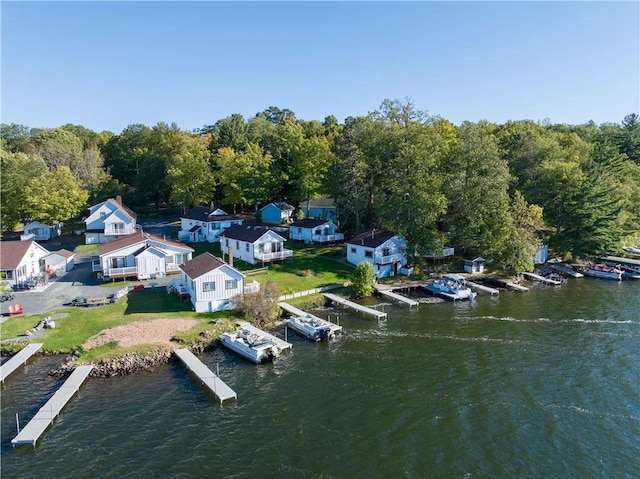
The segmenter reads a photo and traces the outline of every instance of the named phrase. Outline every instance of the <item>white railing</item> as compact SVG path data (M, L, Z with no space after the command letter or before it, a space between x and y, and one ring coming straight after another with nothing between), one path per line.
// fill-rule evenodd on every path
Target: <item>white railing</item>
M108 277L119 276L129 276L137 274L137 267L132 267L113 268L109 268L104 272L104 276Z
M287 258L292 257L294 251L285 249L278 252L262 253L258 253L254 255L257 260L263 261L267 261L282 260Z
M260 289L260 283L255 280L251 283L247 284L244 285L244 289L243 290L244 294L253 293L257 293Z
M375 256L375 263L378 264L389 264L398 262L402 263L404 262L401 256L402 255L396 254L386 256L378 255Z
M344 238L344 234L340 233L336 233L332 235L313 235L312 237L312 241L321 243L323 242L342 241Z
M175 273L180 271L179 265L171 263L172 264L166 264L165 269L166 269L166 273Z
M115 228L111 227L109 228L105 228L104 233L104 234L109 236L128 235L133 233L137 230L132 226L127 226L124 228Z

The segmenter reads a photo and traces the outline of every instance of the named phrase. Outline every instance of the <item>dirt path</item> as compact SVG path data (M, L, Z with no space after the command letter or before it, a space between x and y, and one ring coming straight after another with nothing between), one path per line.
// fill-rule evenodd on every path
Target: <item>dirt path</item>
M120 346L126 347L139 344L152 343L162 343L171 345L177 348L178 344L171 342L171 339L176 332L188 330L198 322L191 319L157 319L152 321L140 322L136 322L108 329L89 339L83 346L84 349L89 349L106 344L113 341L117 341Z

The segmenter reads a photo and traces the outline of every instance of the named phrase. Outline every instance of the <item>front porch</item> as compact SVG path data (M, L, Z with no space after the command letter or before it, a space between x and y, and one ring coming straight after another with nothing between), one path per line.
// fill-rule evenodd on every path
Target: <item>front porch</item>
M283 249L280 251L264 253L257 253L254 255L255 259L261 262L266 262L281 261L285 259L293 256L293 250Z

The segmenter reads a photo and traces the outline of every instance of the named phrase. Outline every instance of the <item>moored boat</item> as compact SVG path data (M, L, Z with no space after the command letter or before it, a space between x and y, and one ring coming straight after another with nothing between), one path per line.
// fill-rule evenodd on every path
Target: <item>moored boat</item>
M433 293L451 300L466 299L473 300L477 294L472 291L470 287L465 284L464 278L458 275L448 274L430 284L423 285L424 288Z
M242 329L233 333L223 333L220 340L224 346L250 360L257 364L275 359L279 356L280 350L274 342L268 338L251 332L246 329Z
M285 320L286 325L298 333L312 340L317 341L333 339L335 336L335 331L339 330L342 328L330 322L309 314L302 316L291 316Z
M584 267L584 274L588 276L605 279L617 280L621 280L623 276L623 270L616 266L609 266L602 264L596 264L594 265L588 265Z

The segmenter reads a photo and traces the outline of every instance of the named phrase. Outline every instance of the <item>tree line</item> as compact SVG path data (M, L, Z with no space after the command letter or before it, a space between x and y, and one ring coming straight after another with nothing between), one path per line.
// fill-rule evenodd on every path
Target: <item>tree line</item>
M87 205L118 195L130 206L168 203L185 207L213 203L236 212L243 208L253 211L271 201L286 201L296 206L324 194L333 197L338 207L341 228L348 236L373 228L387 228L402 233L408 241L410 255L424 256L450 245L467 255L478 254L517 271L530 270L537 245L545 241L557 253L579 256L619 251L624 242L640 241L640 116L631 113L619 123L570 125L528 121L510 121L506 123L465 122L457 126L447 120L416 109L410 100L384 100L379 108L365 116L349 117L341 124L334 116L308 121L297 118L291 110L271 107L248 119L237 113L194 131L181 130L176 124L130 125L120 133L100 132L70 124L48 130L13 124L1 124L1 217L3 230L11 230L23 221L38 220L51 224L82 215Z

